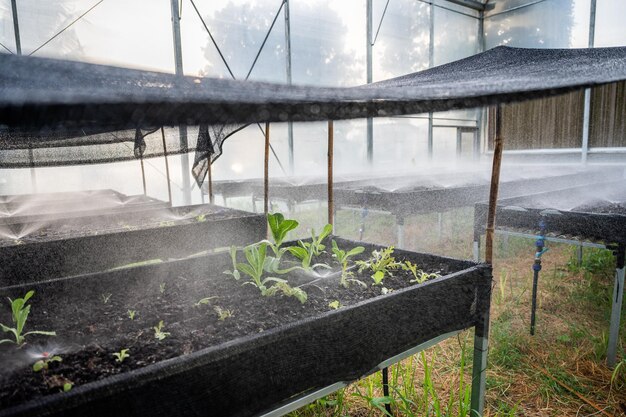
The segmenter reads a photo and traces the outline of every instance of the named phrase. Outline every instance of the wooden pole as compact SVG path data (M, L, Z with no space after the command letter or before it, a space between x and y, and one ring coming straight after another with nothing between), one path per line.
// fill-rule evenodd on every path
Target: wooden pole
M328 187L328 223L332 225L334 224L334 211L333 188L333 167L334 135L334 130L333 121L329 119L328 124L328 146L327 151L328 173L328 181L327 179Z
M269 162L270 140L270 126L269 122L266 122L265 129L265 142L264 165L264 212L266 215L269 211Z
M496 206L497 206L500 172L503 148L502 127L502 122L501 105L497 104L495 115L495 132L494 149L491 181L487 222L485 252L486 262L491 264L493 260L493 243L495 224Z
M207 158L207 166L208 184L209 202L210 204L214 204L214 199L213 190L212 179L211 158L211 153Z
M161 127L162 137L163 148L164 152L164 156L166 172L166 176L168 193L168 197L170 205L171 207L172 201L172 195L170 179L169 165L167 156L167 152L166 141L163 127Z
M144 157L140 157L140 163L142 174L143 193L145 195L147 195L147 191L145 174L143 158Z

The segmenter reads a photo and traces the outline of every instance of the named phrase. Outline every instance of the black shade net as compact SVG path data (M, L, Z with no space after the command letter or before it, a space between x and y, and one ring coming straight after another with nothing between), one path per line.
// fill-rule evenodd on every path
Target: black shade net
M626 79L626 47L583 49L531 49L498 47L481 54L419 72L372 84L348 88L305 87L245 81L192 77L41 58L0 55L0 146L3 150L0 165L4 167L83 164L127 160L136 156L151 157L197 150L193 173L199 182L205 175L209 157L213 162L221 153L224 140L248 124L255 122L314 121L389 116L468 108L549 96ZM200 125L200 134L166 138L166 152L157 131L150 134L157 126ZM51 148L63 149L52 153Z

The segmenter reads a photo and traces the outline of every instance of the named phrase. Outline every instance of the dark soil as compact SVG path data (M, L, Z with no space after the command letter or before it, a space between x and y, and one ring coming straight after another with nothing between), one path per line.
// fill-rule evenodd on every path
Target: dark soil
M13 344L0 344L0 409L17 405L41 396L59 392L64 383L71 382L76 386L216 345L247 335L261 332L331 310L329 303L336 300L344 307L381 294L382 286L372 286L372 280L367 272L357 273L355 277L368 284L367 289L354 284L347 289L340 286L337 277L318 280L314 285L304 285L309 299L304 305L295 299L282 296L262 297L258 289L250 285L242 285L246 277L239 281L221 272L233 268L228 254L219 254L180 263L179 273L159 273L164 267L134 268L121 283L119 277L106 279L106 274L69 278L73 285L45 284L39 287L31 300L32 310L25 330L57 331L57 337L29 336L27 345L19 349ZM384 279L384 286L390 290L412 286L410 272L398 271ZM62 356L62 362L51 363L49 369L36 373L31 369L39 351ZM426 271L444 275L462 269L440 261L418 265ZM163 331L171 333L165 340L157 341L153 328L162 319L164 323ZM4 301L0 308L0 323L10 324L10 310ZM326 253L315 261L329 263L336 272L341 267ZM128 348L130 357L118 364L112 354ZM216 309L232 311L232 317L219 320ZM420 262L419 255L396 256L399 261L409 260ZM211 297L209 304L193 305L204 297ZM13 297L24 294L30 287L8 295ZM136 310L134 321L129 318L128 310ZM312 280L300 274L296 281ZM360 259L370 254L370 249ZM295 277L289 281L295 283Z
M97 235L107 233L130 231L153 227L166 227L196 222L200 222L231 218L240 217L242 212L222 207L209 205L197 205L199 206L150 209L136 213L111 213L100 216L69 219L41 223L6 225L0 225L0 246L8 246L38 242L45 242L54 240Z
M574 212L582 212L602 214L609 214L626 215L626 202L613 202L605 200L596 200L576 207L571 210Z

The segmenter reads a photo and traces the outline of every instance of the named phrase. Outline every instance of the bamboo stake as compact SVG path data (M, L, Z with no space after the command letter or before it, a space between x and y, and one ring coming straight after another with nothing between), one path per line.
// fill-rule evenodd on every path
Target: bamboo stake
M168 192L168 197L170 205L171 207L172 201L172 194L170 181L169 162L168 164L167 152L166 141L163 127L161 127L162 139L164 154L165 165L166 173L167 186Z
M264 169L264 212L267 216L269 209L269 162L270 140L270 126L269 122L266 122L265 131L265 146Z
M499 181L503 147L502 130L502 125L501 106L499 103L496 108L495 117L495 135L493 161L491 182L489 200L489 205L487 221L485 252L486 262L491 264L493 260L493 243L495 223L495 214L498 197Z
M212 178L211 157L211 153L207 158L207 164L208 184L209 202L210 204L214 204L214 198L213 191Z
M141 156L140 159L140 163L142 174L143 193L145 195L147 195L147 191L145 174L143 158L143 156Z
M334 147L334 130L333 121L329 119L328 124L328 146L327 151L328 173L328 177L327 181L328 185L328 223L334 226L334 210L333 187L333 169Z

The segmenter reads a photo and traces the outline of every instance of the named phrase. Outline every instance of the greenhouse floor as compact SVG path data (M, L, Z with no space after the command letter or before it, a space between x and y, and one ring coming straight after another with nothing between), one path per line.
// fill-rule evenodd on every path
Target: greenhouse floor
M614 373L605 364L611 294L613 289L614 257L606 250L585 249L582 265L578 265L575 247L563 244L549 244L550 250L544 257L539 286L536 336L529 336L530 304L534 242L527 239L497 236L496 241L489 363L487 374L487 394L485 416L626 416L626 308L623 313L619 355L625 363ZM384 404L390 402L393 416L465 416L469 407L471 373L472 331L465 331L456 339L450 339L390 368L391 398L383 397L380 373L376 374L290 414L290 416L385 416ZM439 234L437 213L410 217L405 224L406 248L470 259L473 209L465 208L444 213L441 234ZM394 245L396 237L395 219L390 215L370 212L366 219L363 240ZM337 218L337 234L350 238L358 237L359 216L349 211L338 211ZM326 208L319 207L296 209L295 217L308 227L317 225Z

